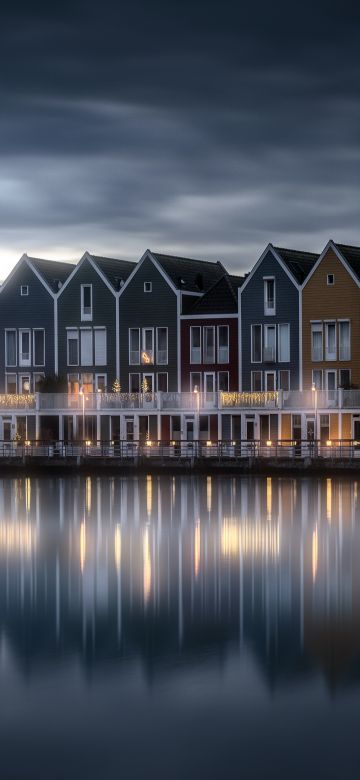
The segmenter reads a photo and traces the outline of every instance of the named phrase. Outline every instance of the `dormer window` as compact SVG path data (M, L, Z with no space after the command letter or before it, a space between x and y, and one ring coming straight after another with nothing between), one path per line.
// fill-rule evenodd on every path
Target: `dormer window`
M92 321L92 284L82 284L81 287L81 321Z
M330 273L331 274L327 274L327 285L329 286L333 286L335 282L335 279L334 274Z
M152 291L152 282L148 281L147 281L145 282L144 283L144 293L151 293Z
M22 296L28 296L29 292L29 288L28 285L21 285L20 290L21 297Z
M275 279L272 277L264 277L264 315L275 315Z

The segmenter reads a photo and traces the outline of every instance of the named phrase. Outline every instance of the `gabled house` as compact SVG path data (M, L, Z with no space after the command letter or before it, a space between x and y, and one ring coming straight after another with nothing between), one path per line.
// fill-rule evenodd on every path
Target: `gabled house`
M124 392L137 393L142 390L150 392L161 391L181 391L180 321L180 315L189 310L224 273L224 268L220 263L200 261L193 259L171 256L147 250L120 291L119 298L120 370L121 387ZM160 438L156 415L150 415L149 420L146 415L139 421L140 429L134 432L141 437L149 435L153 438ZM180 422L176 420L172 429L172 437L177 439L176 432ZM164 429L160 436L165 439L169 437L169 431ZM129 437L132 423L129 418Z
M74 264L31 257L24 254L4 282L0 288L0 382L1 392L22 394L36 391L39 380L46 375L57 374L56 301L59 292L74 268Z
M82 388L87 392L111 390L114 380L119 377L118 300L119 292L135 267L136 263L93 255L86 251L82 258L64 284L59 292L57 302L58 357L58 374L67 378L69 392L76 393Z

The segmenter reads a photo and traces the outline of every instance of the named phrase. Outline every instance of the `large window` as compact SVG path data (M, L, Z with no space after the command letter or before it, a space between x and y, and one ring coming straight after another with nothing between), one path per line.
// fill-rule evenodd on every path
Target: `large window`
M251 359L252 363L258 363L262 362L262 325L251 325Z
M142 333L142 345L141 362L146 365L153 364L154 362L154 328L143 328Z
M263 358L264 362L276 362L276 325L264 325L264 347Z
M105 328L95 328L94 331L95 353L95 365L102 366L107 365L107 333Z
M328 361L332 360L336 360L336 322L326 322L325 325L325 357Z
M290 362L290 325L287 323L283 324L278 324L278 358L279 362Z
M69 329L67 332L67 364L70 366L77 366L79 363L79 337L77 329Z
M168 374L166 373L159 372L157 375L157 391L162 392L167 392L168 390Z
M218 391L221 392L228 392L229 390L229 372L227 371L222 371L218 372Z
M286 391L290 389L290 371L288 370L280 370L278 373L278 388Z
M13 394L17 392L17 375L15 374L6 374L5 380L6 384L6 393L11 394Z
M156 361L158 365L166 365L168 362L168 331L167 327L158 327L156 330L156 336L157 340L156 349Z
M81 329L81 366L89 366L93 365L93 333L91 329Z
M81 287L81 321L88 321L92 320L92 284L82 284Z
M204 330L204 363L215 363L215 328L212 326L205 326L203 330Z
M350 335L350 321L339 321L339 360L351 360Z
M262 390L262 372L260 371L252 371L251 374L251 388L252 392L261 392Z
M190 329L190 362L194 364L201 363L201 326L192 326Z
M6 366L12 367L17 365L17 339L16 330L5 330L5 356Z
M19 330L19 366L29 366L31 363L31 337L30 330Z
M129 365L138 365L140 362L140 330L137 328L129 328Z
M311 345L312 361L314 362L323 361L323 328L322 323L311 323Z
M340 369L339 372L339 387L345 389L349 389L351 385L351 374L350 369Z
M229 363L229 327L226 325L218 326L218 363Z
M275 315L275 278L264 278L264 311L265 315Z
M320 369L314 369L312 372L312 383L313 387L317 390L322 390L323 388L323 371Z
M42 329L33 329L33 360L34 366L45 366L45 331Z
M190 391L193 392L196 390L197 392L201 392L201 373L199 372L191 372L190 375Z
M129 375L129 392L132 393L140 393L140 374L138 373L132 373L130 374Z

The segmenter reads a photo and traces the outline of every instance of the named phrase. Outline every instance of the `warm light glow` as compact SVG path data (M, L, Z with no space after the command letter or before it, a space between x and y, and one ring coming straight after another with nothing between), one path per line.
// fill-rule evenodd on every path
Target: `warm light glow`
M35 394L23 393L21 394L0 394L0 405L2 408L27 407L35 404Z
M115 562L116 568L119 573L121 562L121 529L119 524L117 524L115 528L114 548Z
M261 391L262 392L221 392L221 402L223 407L265 407L270 404L273 406L277 406L278 402L278 391L265 392Z
M279 556L280 550L280 528L278 522L275 527L270 524L260 525L248 522L236 521L231 518L224 518L221 530L221 552L224 557L232 557L237 556L241 553L242 556L269 556L274 558Z
M30 440L26 440L25 442L25 446L28 447L29 447L31 443Z
M271 516L272 508L272 479L270 476L268 479L267 477L266 488L266 495L267 515L268 517Z
M199 573L200 566L201 544L200 518L195 522L194 539L194 568L195 578L197 578Z
M148 516L150 516L152 511L152 479L151 475L147 475L146 482L146 504L147 512Z
M313 582L315 581L317 573L318 565L318 530L316 526L313 532L312 539L312 572Z
M206 443L207 448L208 447L212 446L212 441L208 440Z
M266 445L268 446L266 447L270 447L272 446L272 442L271 440L267 440Z
M85 561L86 557L86 530L85 521L82 521L80 527L80 566L82 574L84 570Z
M210 513L212 508L212 480L211 476L207 476L207 512Z
M91 489L92 491L91 478L87 476L85 483L85 505L87 513L91 513Z
M332 482L331 478L328 478L326 482L326 516L328 521L331 522L332 512Z
M151 569L150 542L149 544L149 528L150 527L146 526L143 536L143 586L144 600L146 605L150 597L151 587L151 578L152 574Z
M332 441L331 440L327 440L326 445L329 447L333 446L332 445Z
M145 364L152 364L153 362L152 356L148 353L144 351L141 354L142 363Z
M91 445L91 441L90 440L86 440L85 444L87 445L85 446L90 446Z
M28 477L25 480L25 497L26 511L28 512L30 511L31 501L31 481Z
M147 440L146 442L146 446L150 447L152 446L152 442L151 440Z
M36 529L28 522L0 522L0 553L5 553L11 555L21 554L30 555L36 545L37 538Z

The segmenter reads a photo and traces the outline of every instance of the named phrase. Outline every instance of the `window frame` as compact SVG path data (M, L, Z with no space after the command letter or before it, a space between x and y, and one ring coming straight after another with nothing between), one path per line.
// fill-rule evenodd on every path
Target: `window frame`
M107 366L108 362L107 357L107 328L104 326L97 326L93 328L93 362L94 366ZM105 361L100 363L97 359L96 350L96 338L99 333L104 334L105 338ZM104 375L102 372L98 375Z
M33 334L33 366L36 367L45 367L46 362L46 358L45 329L43 328L34 328L32 332ZM42 332L43 334L43 362L41 363L34 362L36 361L35 336L35 332L36 334L38 332Z
M343 388L343 385L341 381L341 373L345 371L348 372L349 376L349 381L348 383L350 389L351 385L351 368L339 368L338 371L338 388L349 389L347 388Z
M264 316L274 316L276 313L276 283L275 276L263 276L264 288ZM267 296L268 288L268 282L273 281L273 288L274 294L273 301L273 305L271 308L268 304L268 294Z
M200 365L202 361L202 329L200 325L191 325L190 328L190 365ZM192 338L192 333L194 330L198 330L200 334L199 347L194 347L193 349L192 343L193 339ZM192 350L195 349L199 351L199 360L192 359Z
M222 370L217 372L217 391L220 392L229 392L229 379L230 379L228 370ZM227 389L225 390L220 389L220 375L226 375L227 377Z
M17 329L15 328L5 328L5 367L8 368L14 368L18 366L18 342ZM13 364L9 364L8 361L8 356L7 333L11 332L10 333L15 333L15 363Z
M351 361L351 323L350 319L342 319L338 321L338 357L339 361L344 362ZM341 356L341 339L340 335L341 333L341 326L345 324L349 326L349 351L348 356L344 357Z
M129 327L128 337L129 349L129 366L137 365L141 365L141 344L140 327ZM138 350L131 350L131 332L138 332ZM135 361L131 359L132 355L137 352L139 360Z
M256 371L251 371L251 392L262 392L263 390L263 371L261 370L254 370ZM254 375L256 374L260 375L260 390L254 388Z
M329 320L324 322L325 328L325 361L332 362L337 360L337 335L336 320ZM335 338L335 349L334 353L328 353L328 340L329 326L333 326L334 330Z
M195 387L199 388L198 389L197 392L201 392L202 390L202 375L201 371L197 371L195 372L190 372L189 390L191 393L195 392ZM193 383L193 377L195 376L199 376L199 383Z
M156 391L159 392L168 392L168 372L157 372L156 377ZM166 390L159 390L159 376L166 376Z
M143 290L144 288L144 293L152 293L152 281L144 281L144 285ZM146 286L149 285L149 289L146 289Z
M155 362L155 348L154 327L148 326L143 326L141 333L141 352L140 356L141 364L146 366L149 365L154 366ZM151 332L152 338L152 350L151 348L152 355L152 359L149 361L144 360L144 355L147 354L147 350L145 349L146 337L146 332Z
M282 390L287 393L290 389L290 370L288 369L279 369L278 372L277 382L278 390ZM281 385L280 377L282 374L286 374L288 379L288 388L282 388Z
M252 323L251 326L251 363L257 365L262 363L263 351L263 323ZM260 328L260 360L253 360L254 350L254 340L253 336L254 328Z
M140 372L129 372L128 379L129 393L133 394L140 393L141 391L141 376ZM131 389L131 379L134 375L138 377L138 382L139 390L135 391Z
M82 283L81 286L81 321L83 322L88 321L92 321L93 317L93 283ZM90 288L90 298L91 302L90 307L90 312L85 312L84 301L84 292L85 288Z
M222 324L217 326L217 364L225 365L229 363L230 343L229 324ZM222 328L226 329L227 333L227 347L221 347L221 349L227 349L227 360L220 360L220 329Z
M263 362L276 363L277 353L277 331L276 324L271 323L266 323L263 330L264 336L263 351ZM266 359L264 355L264 351L267 349L272 349L268 342L268 333L273 331L275 339L275 343L273 349L274 349L274 353L273 357Z
M16 372L5 372L5 393L8 394L17 394L18 386L18 376ZM8 376L15 377L15 390L14 392L10 392L8 388Z
M157 326L156 329L156 364L159 365L168 365L168 327L166 326ZM158 345L158 334L160 330L164 330L166 333L166 360L164 361L160 361L158 356L159 352L159 351L163 351L165 350L159 350Z
M290 323L278 323L277 330L277 357L279 363L290 363L291 361L290 354L291 356L291 345L290 334L291 332ZM285 360L281 358L281 354L280 350L281 340L280 336L281 328L283 328L286 327L288 331L288 359Z
M311 362L323 362L324 358L324 329L322 321L315 321L311 323ZM313 334L319 332L321 333L321 357L314 357L314 351Z
M103 372L98 372L100 373L95 373L95 391L98 392L99 388L98 384L100 378L104 378L104 390L101 390L101 392L106 392L107 384L107 374Z
M19 367L31 367L31 362L32 357L31 350L32 346L31 341L31 329L27 328L21 328L18 330L19 346L19 350L18 354L19 364L18 362ZM24 334L28 334L29 340L29 358L27 359L22 358L22 338Z
M94 343L93 330L90 326L90 328L80 328L80 367L94 367ZM90 362L84 362L83 355L83 337L86 333L90 335L90 351L89 349L90 357ZM89 372L83 372L86 373L91 373Z
M312 369L312 386L314 386L316 390L323 390L324 386L324 380L323 369L315 368L317 369ZM315 373L320 375L321 382L321 386L319 388L317 385L314 377Z
M327 276L327 286L334 286L335 284L335 274L333 273L328 273ZM332 277L333 281L329 281L329 278Z
M214 365L216 361L216 342L215 325L203 325L203 365ZM212 359L207 359L206 354L206 332L211 330L213 334L213 350Z
M68 367L79 366L80 354L80 350L79 329L77 328L73 328L69 327L68 329L67 327L67 365ZM70 341L69 337L71 333L76 334L77 348L77 362L71 363L70 364L69 355L69 341ZM75 341L75 337L73 340ZM71 372L69 373L73 373L75 372Z
M29 294L29 285L25 284L26 285L20 285L20 293L21 297L27 297Z

